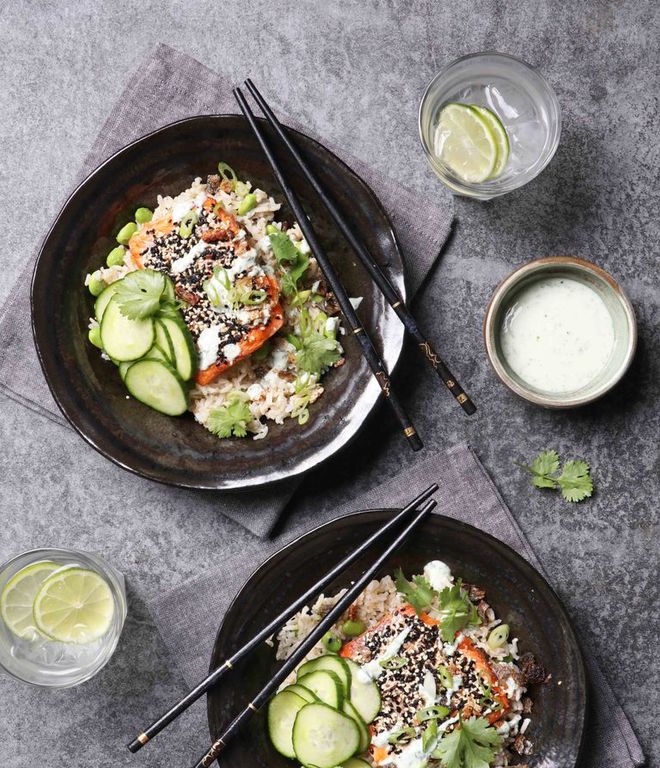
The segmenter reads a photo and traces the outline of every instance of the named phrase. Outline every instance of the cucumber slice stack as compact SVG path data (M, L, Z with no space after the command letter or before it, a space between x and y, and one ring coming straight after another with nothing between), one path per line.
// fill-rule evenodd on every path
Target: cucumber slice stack
M122 314L116 294L120 280L107 287L96 299L94 310L96 319L100 325L101 342L105 352L118 367L120 375L130 393L135 399L164 414L172 416L184 414L188 406L188 384L196 372L196 354L192 338L181 316L169 306L152 316L140 319L131 319ZM163 298L170 303L175 297L173 282L165 275Z
M435 149L439 157L454 174L467 183L482 183L496 178L501 175L508 161L510 150L509 138L505 127L500 119L492 110L484 106L452 102L445 105L439 113L435 136Z
M296 683L285 688L270 701L268 709L268 728L271 741L276 750L286 757L298 760L302 765L317 768L363 768L369 764L357 756L366 753L370 743L369 725L380 711L380 693L375 682L361 680L359 665L335 655L325 655L304 663L298 669Z

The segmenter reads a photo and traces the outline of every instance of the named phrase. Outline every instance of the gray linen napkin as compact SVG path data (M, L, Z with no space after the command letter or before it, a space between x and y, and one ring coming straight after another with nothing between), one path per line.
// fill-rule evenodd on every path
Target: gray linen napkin
M405 471L405 479L396 476L335 512L332 518L361 509L399 506L434 480L440 487L436 495L438 512L476 526L508 544L543 574L543 568L513 516L477 457L465 442L444 452L432 454ZM159 631L187 684L191 687L206 675L215 637L216 627L240 587L258 564L242 555L231 559L222 559L222 568L210 571L157 598L152 604L151 611ZM584 649L591 692L591 710L582 768L630 768L643 765L644 757L627 717L615 698L612 690L588 649ZM283 545L269 542L259 550L262 559ZM209 623L208 616L217 617Z
M105 159L133 140L170 122L197 114L235 113L237 108L231 92L232 83L187 55L162 44L129 82L98 136L77 178L76 186ZM405 254L408 290L414 294L428 275L450 231L453 217L453 204L450 195L440 197L439 202L426 200L403 189L399 182L386 177L336 147L329 146L369 184L379 197L392 221ZM30 321L29 287L36 254L32 254L0 314L0 390L14 400L59 424L69 427L51 396L39 366L33 342ZM264 491L224 495L218 499L218 509L257 535L267 535L298 486L299 481L290 481ZM322 140L296 121L281 114L284 122Z

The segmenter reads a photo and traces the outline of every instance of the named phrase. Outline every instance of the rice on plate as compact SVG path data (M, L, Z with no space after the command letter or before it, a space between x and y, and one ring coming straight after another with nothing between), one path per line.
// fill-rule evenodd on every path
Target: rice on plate
M159 339L160 324L172 314L188 337L196 365L189 378L195 383L185 390L185 404L199 423L220 437L266 437L269 421L281 424L288 418L303 424L309 419L309 408L323 393L322 377L330 369L344 364L339 308L297 223L276 220L281 205L248 181L239 181L231 168L221 162L218 175L195 179L190 187L175 197L158 196L156 210L138 209L135 222L128 223L117 236L120 245L108 255L108 265L87 276L86 283L94 295L102 294L108 286L123 284L113 293L123 315L152 289L146 279L151 274L165 281L160 302L153 305L152 314L156 329L155 344L139 360L157 358L160 365L177 369L175 357L167 354L168 343ZM161 411L169 412L131 389L126 373L135 359L117 358L107 352L103 332L103 314L90 319L90 340L102 349L102 354L120 365L120 373L132 395ZM132 319L137 322L148 316L146 312ZM167 297L168 284L174 289L172 298ZM141 285L129 285L139 275Z
M300 686L310 688L323 702L324 690L309 673L343 676L340 664L349 664L349 699L353 703L354 684L378 686L378 704L366 715L359 712L369 729L368 747L362 744L350 758L350 766L391 766L395 768L461 768L469 766L526 766L526 758L534 749L527 733L531 724L532 700L528 694L529 686L545 682L549 676L530 653L520 655L517 638L510 636L510 628L497 618L482 588L454 578L447 564L434 560L409 581L401 571L372 582L279 689L301 693ZM317 601L288 620L273 640L277 659L286 659L345 593L345 588L332 597L320 596ZM481 762L468 762L467 753L478 755Z

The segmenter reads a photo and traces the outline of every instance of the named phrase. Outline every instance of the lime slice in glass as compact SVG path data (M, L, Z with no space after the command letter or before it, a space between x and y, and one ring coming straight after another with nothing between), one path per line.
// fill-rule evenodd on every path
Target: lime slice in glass
M114 613L114 601L112 593L106 581L93 571L79 568L72 568L59 571L45 580L41 586L34 602L34 617L38 629L50 638L64 643L81 644L90 643L104 635L111 626Z
M496 164L489 178L495 178L501 174L509 158L510 146L508 135L506 129L498 116L493 111L486 107L475 105L471 105L474 110L487 122L492 131L497 143L498 153Z
M475 110L469 104L449 103L440 111L435 137L435 149L439 157L457 177L469 183L480 183L489 178L496 165L498 154L498 144L492 129L487 121Z
M35 639L39 635L33 617L33 606L35 598L42 584L47 577L60 567L55 563L48 561L40 561L25 567L16 573L5 585L0 596L0 614L4 622L10 631L19 637L27 639Z

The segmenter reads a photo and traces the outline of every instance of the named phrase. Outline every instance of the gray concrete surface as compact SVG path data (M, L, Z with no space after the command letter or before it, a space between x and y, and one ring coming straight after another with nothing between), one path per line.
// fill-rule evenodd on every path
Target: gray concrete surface
M468 421L428 375L403 365L398 384L429 447L442 447L467 437L479 454L544 563L584 637L592 644L655 767L660 765L657 593L658 581L658 226L658 17L654 2L534 2L395 0L326 3L284 0L211 3L197 0L0 2L0 194L3 228L1 299L7 296L20 267L54 216L89 146L127 78L160 40L238 78L251 73L288 112L299 116L328 140L349 146L352 153L391 172L428 195L444 194L425 163L416 135L416 106L426 83L441 65L459 54L493 48L519 55L540 67L556 88L564 113L564 132L557 156L541 177L523 190L489 204L457 200L458 229L417 309L480 406L479 415ZM199 706L135 759L123 747L137 725L183 691L182 684L149 617L149 603L160 591L196 575L213 557L216 542L246 552L246 572L276 546L332 515L332 499L351 497L409 461L407 450L383 423L373 424L352 450L306 482L275 542L262 542L214 512L213 497L161 487L128 475L101 458L73 434L2 398L0 402L0 559L33 545L67 545L99 552L127 574L131 613L117 654L103 673L77 690L55 693L27 688L7 678L0 679L0 766L22 768L36 759L44 767L186 766L206 741L205 714ZM617 390L599 404L571 413L548 413L516 400L493 378L483 351L480 328L485 304L496 283L514 267L533 257L566 253L579 255L607 267L624 284L638 312L640 348L631 373ZM592 464L597 490L593 499L576 507L534 490L512 460L530 458L543 447L556 447L565 457L584 457Z

